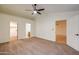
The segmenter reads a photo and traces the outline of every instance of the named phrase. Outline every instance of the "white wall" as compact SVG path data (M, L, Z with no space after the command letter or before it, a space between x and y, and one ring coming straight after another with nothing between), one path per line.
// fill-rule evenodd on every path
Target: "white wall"
M18 24L18 30L19 28L18 33L18 39L22 39L25 38L26 34L25 29L25 24L28 23L32 24L32 33L34 36L34 21L30 20L31 19L26 19L21 17L13 16L1 13L0 14L0 43L6 42L10 40L9 37L10 39L10 24L9 26L10 22L11 21L19 23ZM1 33L2 33L2 34L1 35Z
M42 15L36 18L36 35L37 37L40 37L48 40L56 41L56 35L55 32L56 32L55 25L56 24L56 20L67 20L67 43L70 46L79 51L79 46L78 45L79 45L78 41L79 42L79 40L78 40L79 38L72 37L72 34L79 33L78 31L79 31L78 25L79 25L79 23L78 22L79 20L78 20L78 16L77 15L79 15L79 11L76 11L76 12L63 12L63 13L55 13L55 14ZM76 24L74 25L74 24ZM71 31L73 31L71 32ZM76 16L77 16L77 17ZM75 18L74 17L75 17ZM74 18L74 19L73 18ZM76 19L76 20L75 20ZM75 40L76 39L76 40Z
M54 41L55 39L55 20L53 16L52 17L49 15L43 15L45 16L41 16L36 19L36 36L39 37L43 38Z

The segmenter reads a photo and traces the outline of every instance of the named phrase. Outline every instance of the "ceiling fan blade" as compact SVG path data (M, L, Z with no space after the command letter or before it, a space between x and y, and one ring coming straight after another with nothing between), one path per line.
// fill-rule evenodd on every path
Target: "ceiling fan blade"
M41 15L40 11L39 13L38 11L37 13Z
M42 9L37 9L37 11L41 11L46 10L44 8Z

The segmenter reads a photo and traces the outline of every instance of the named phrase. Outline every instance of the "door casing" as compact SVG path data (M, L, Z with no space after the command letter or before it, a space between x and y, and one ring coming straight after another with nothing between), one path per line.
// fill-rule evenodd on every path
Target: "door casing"
M66 44L67 43L66 40L67 42L67 37L66 33L67 29L66 31L67 27L67 21L65 20L59 20L61 21L56 21L56 43Z

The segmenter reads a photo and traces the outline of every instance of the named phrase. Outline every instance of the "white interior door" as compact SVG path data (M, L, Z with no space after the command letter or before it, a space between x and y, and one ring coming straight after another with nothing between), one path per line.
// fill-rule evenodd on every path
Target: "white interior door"
M68 45L69 45L75 49L79 51L79 36L76 34L79 34L79 17L78 19L79 16L74 16L73 18L69 20L68 27L68 35L67 33L68 37Z

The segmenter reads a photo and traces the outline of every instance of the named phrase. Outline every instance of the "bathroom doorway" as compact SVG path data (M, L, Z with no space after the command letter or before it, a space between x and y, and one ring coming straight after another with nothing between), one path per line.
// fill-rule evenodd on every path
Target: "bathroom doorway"
M18 39L17 32L17 23L15 22L10 22L10 41L17 40Z

